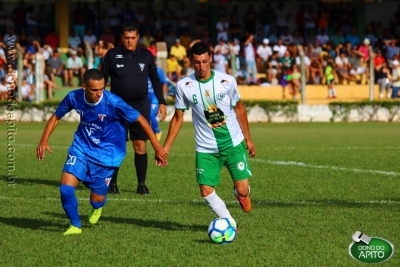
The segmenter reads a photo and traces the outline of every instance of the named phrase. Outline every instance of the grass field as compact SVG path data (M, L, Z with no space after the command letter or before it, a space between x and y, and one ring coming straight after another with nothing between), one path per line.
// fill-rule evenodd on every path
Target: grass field
M362 266L348 255L348 247L353 233L358 229L369 236L385 238L394 244L395 250L400 243L399 214L400 194L399 189L400 167L399 125L386 123L325 124L321 123L250 124L258 155L250 161L254 174L251 180L252 189L253 211L248 214L243 213L232 192L232 186L227 171L222 171L222 183L216 189L241 227L235 241L229 245L213 245L207 236L207 226L215 216L200 197L194 174L194 130L190 123L184 125L171 151L168 168L160 168L150 165L148 172L148 186L152 193L146 197L135 194L136 180L133 168L133 150L129 144L127 156L121 168L119 177L120 195L110 195L98 225L90 226L87 219L89 190L80 185L77 190L80 214L83 226L83 235L63 237L68 224L59 200L59 177L77 123L61 122L49 141L55 153L46 155L45 160L40 162L35 159L35 151L45 123L18 123L16 139L11 145L15 148L16 180L13 187L6 184L6 136L5 125L1 133L1 158L0 171L3 177L0 189L0 266ZM396 251L394 256L379 266L400 266L400 257ZM166 134L168 123L161 123L162 129Z

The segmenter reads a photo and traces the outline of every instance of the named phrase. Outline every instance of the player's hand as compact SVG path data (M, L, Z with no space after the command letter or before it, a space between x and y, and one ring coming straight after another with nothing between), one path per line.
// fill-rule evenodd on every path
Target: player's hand
M255 147L252 141L253 140L246 140L246 147L249 151L249 156L252 158L254 158L256 154L256 152Z
M46 149L49 153L53 153L53 152L50 147L47 143L48 142L40 142L36 150L36 156L38 159L39 160L43 160L44 158L45 153Z
M160 119L161 122L164 121L167 115L166 106L164 104L160 104L159 107L158 111L158 115Z
M163 167L168 165L167 156L168 158L168 150L165 149L165 148L161 148L157 150L155 154L155 163L158 167L159 166Z

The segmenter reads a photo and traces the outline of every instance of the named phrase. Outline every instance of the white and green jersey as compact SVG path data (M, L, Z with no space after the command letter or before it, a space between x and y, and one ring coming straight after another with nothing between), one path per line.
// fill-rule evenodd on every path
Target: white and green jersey
M195 128L196 151L207 153L217 153L231 147L239 145L243 141L244 137L235 113L234 108L240 99L236 81L232 76L213 70L210 79L202 81L196 80L194 72L189 76L182 79L177 83L175 108L182 110L192 108L192 117Z

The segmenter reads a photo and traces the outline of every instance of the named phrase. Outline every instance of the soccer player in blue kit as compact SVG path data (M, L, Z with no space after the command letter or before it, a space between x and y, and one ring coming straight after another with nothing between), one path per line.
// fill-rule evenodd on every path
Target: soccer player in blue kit
M159 107L159 103L154 91L150 78L148 78L148 98L150 102L150 124L156 136L158 141L160 141L162 133L159 127L158 118L157 118ZM166 93L167 89L167 84L164 72L161 68L157 67L157 71L163 90L164 94Z
M48 121L36 150L36 155L39 160L44 160L45 151L53 153L47 141L63 116L74 109L80 115L80 122L71 145L68 150L68 155L62 172L60 190L62 207L70 221L70 227L63 235L82 234L81 224L78 212L78 204L75 194L76 187L80 181L91 190L90 201L92 207L89 213L89 223L96 224L101 215L102 209L106 202L109 183L114 172L120 165L126 155L125 120L131 123L138 122L148 136L155 151L156 164L161 166L167 163L167 154L165 149L160 145L147 120L137 111L124 102L120 97L105 90L105 83L103 74L98 69L90 69L84 73L82 88L70 92L62 101L55 112Z

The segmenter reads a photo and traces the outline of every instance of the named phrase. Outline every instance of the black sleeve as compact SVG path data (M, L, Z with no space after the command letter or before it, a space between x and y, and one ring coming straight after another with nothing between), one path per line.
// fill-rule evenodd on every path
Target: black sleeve
M105 83L106 85L108 80L108 79L110 75L110 69L111 63L110 61L109 50L104 57L103 60L102 64L102 68L101 69L104 77Z
M149 69L149 75L151 82L153 86L154 92L156 96L159 103L159 104L163 104L166 105L166 102L164 98L163 93L161 82L157 72L157 70L154 59L153 58L150 60Z

